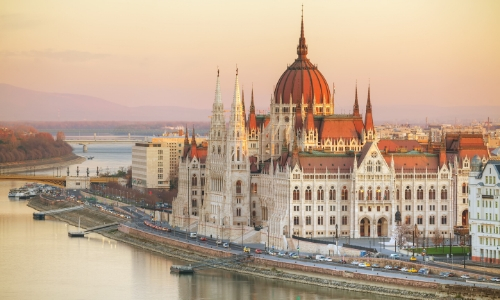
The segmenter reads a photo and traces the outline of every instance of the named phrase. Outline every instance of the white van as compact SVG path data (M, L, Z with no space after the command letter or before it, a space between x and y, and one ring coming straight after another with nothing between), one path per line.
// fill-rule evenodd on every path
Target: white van
M325 260L325 256L321 255L316 255L315 259L319 261L324 261Z
M197 233L191 232L190 234L190 238L196 238L197 237Z

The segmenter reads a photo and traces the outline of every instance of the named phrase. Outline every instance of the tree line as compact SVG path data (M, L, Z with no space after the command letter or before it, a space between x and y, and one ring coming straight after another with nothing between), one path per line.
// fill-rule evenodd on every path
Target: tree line
M59 157L71 154L73 150L71 146L64 141L65 137L63 132L58 132L55 139L51 134L44 132L39 132L31 126L19 125L14 127L0 127L0 163L21 162L25 161L42 159Z

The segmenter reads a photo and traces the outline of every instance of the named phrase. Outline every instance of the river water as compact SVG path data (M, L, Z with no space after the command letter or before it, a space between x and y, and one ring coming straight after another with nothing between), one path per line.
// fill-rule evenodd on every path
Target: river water
M216 269L201 270L194 275L184 275L170 274L169 269L172 264L180 264L184 262L160 256L93 233L84 238L68 238L67 230L74 230L71 225L55 220L35 221L32 217L33 209L26 207L26 200L12 200L7 197L9 189L20 186L24 182L0 182L0 299L35 299L39 300L68 299L162 299L174 300L195 299L246 299L250 300L283 299L300 300L315 299L389 299L389 297L362 293L357 293L273 280L238 274ZM92 145L96 154L101 153L107 157L107 166L130 166L130 152L125 145L118 146Z

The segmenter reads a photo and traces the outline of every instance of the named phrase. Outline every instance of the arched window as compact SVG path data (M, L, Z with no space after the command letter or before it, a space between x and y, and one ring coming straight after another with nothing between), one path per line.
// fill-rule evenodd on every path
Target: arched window
M329 200L336 200L336 192L334 187L332 185L329 192Z
M371 187L369 187L367 191L367 200L371 200L369 201L373 200L373 192Z
M312 200L312 191L310 187L308 186L305 192L305 200Z
M447 200L448 196L447 198L447 190L445 186L443 186L441 192L441 200Z
M358 200L364 200L364 192L363 187L360 187L359 191L358 192Z
M430 225L434 225L435 223L435 216L430 216L429 219L429 223Z
M418 225L422 225L423 223L423 217L422 216L418 216L417 219L417 223Z
M405 190L405 200L411 200L411 190L409 186L407 186Z
M330 216L330 225L335 225L336 223L335 216Z
M447 223L447 216L445 215L443 215L441 219L441 223L442 225L446 225Z
M346 187L347 186L343 186L342 193L341 192L342 198L340 199L344 200L348 200L348 191Z
M435 200L435 190L433 186L431 186L431 188L429 190L429 200Z
M386 187L384 193L384 200L390 200L390 192L388 187Z
M293 200L300 200L300 189L299 191L298 186L296 186L293 192Z
M376 194L376 200L379 200L380 202L382 195L381 197L382 192L381 194L381 188L379 187L377 187Z
M320 186L318 190L317 191L317 200L322 201L324 200L324 191L321 186Z
M406 225L410 225L411 223L411 215L410 217L409 215L405 217L405 223Z
M299 222L299 216L294 216L294 225L300 225Z
M417 200L423 200L423 190L421 186L419 186L417 192Z
M192 178L192 182L191 185L193 186L197 186L197 178L196 174L193 174Z
M241 194L241 186L242 182L238 180L236 183L236 192L237 194Z

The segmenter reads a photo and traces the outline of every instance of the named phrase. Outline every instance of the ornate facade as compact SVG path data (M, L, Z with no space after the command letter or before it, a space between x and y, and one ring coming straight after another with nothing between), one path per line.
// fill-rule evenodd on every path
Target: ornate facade
M356 86L352 114L335 114L335 87L332 93L326 79L307 57L308 47L305 40L303 19L296 58L278 81L270 105L270 114L256 116L252 89L250 110L247 119L237 73L228 127L224 118L218 73L208 143L207 147L194 145L187 146L179 168L179 194L173 205L173 225L185 228L190 224L190 229L206 235L233 240L261 241L284 249L295 249L290 236L315 237L350 236L354 238L390 236L394 225L396 212L400 212L403 223L417 227L422 236L431 237L438 233L444 235L453 234L453 226L467 224L467 218L462 218L462 213L467 210L466 194L469 159L476 154L487 160L488 153L481 136L467 135L452 136L438 144L421 145L416 141L379 139L374 126L370 87L368 87L364 119L360 111ZM190 185L187 169L206 180L196 197L202 201L196 208L191 202L196 186ZM263 226L262 231L255 231L254 226Z

